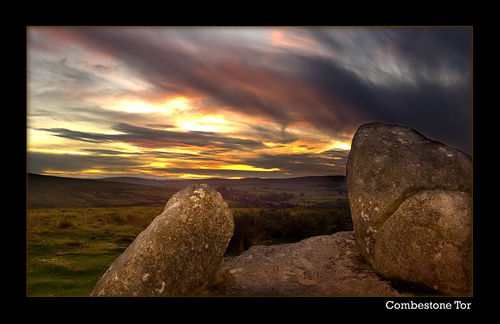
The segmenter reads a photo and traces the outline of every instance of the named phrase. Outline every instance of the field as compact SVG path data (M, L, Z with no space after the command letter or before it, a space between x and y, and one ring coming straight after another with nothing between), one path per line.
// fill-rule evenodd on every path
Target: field
M28 209L26 222L27 248L27 296L88 296L96 282L115 258L119 256L143 229L150 223L152 219L162 211L164 207L156 207L134 206L136 207L43 209Z
M189 183L180 181L170 184L159 181L156 185L89 180L69 179L29 175L26 223L26 262L27 296L88 296L99 278L109 266L150 222L161 212L171 195ZM219 179L210 184L220 192L228 202L235 218L235 232L226 253L230 256L239 254L255 244L275 244L293 242L315 235L330 234L342 230L352 230L344 179L317 179L289 180L288 181L234 180L230 181Z
M85 207L108 207L164 205L168 199L177 191L176 189L153 187L144 185L82 179L74 179L28 174L27 183L28 188L27 197L27 204L28 208Z

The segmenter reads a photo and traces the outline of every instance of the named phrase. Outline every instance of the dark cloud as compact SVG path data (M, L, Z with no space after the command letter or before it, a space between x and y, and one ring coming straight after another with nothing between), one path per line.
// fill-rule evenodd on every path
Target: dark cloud
M372 60L378 55L394 56L398 65L406 64L414 77L421 77L425 74L430 74L434 77L441 73L469 73L471 66L472 36L472 29L467 27L459 28L425 27L403 27L399 28L309 28L305 29L313 38L340 56L339 60L354 67L377 73L385 73L380 61Z
M96 154L101 155L118 155L123 156L124 154L124 152L122 151L106 149L82 149L82 151ZM126 155L142 155L145 153L139 152L127 152Z
M145 148L159 148L181 146L191 146L208 147L212 146L221 149L247 150L258 148L263 148L264 146L260 141L222 136L216 133L210 132L190 131L186 132L161 130L144 127L135 126L124 123L120 123L113 126L112 129L121 133L119 134L105 134L90 132L75 131L63 128L41 128L37 130L53 133L55 136L75 140L94 143L123 142Z
M181 89L204 93L228 107L252 115L260 115L285 125L305 121L333 136L353 132L362 122L373 121L397 123L415 127L430 135L465 149L470 144L467 139L470 134L470 88L471 32L470 28L305 28L331 54L336 54L338 58L322 55L265 52L262 48L243 48L230 42L211 30L191 29L158 30L152 29L77 28L70 30L91 45L124 61L157 88L167 92ZM389 85L373 83L368 76L393 79ZM384 55L394 59L389 69L380 65ZM399 75L394 69L405 68L406 75Z
M309 58L304 58L307 62L310 82L315 87L331 113L332 118L328 118L328 114L318 114L314 120L314 124L327 132L329 127L334 129L348 125L355 125L375 121L394 124L400 124L416 128L426 135L440 140L466 151L470 151L471 127L471 95L468 83L451 86L441 84L433 79L420 79L417 84L399 83L388 86L381 85L377 86L367 82L355 73L336 63L325 59Z
M90 46L112 55L121 60L158 90L169 94L181 92L203 93L228 108L254 116L262 116L285 125L300 120L304 120L303 111L314 109L314 104L304 97L309 91L308 86L295 75L289 73L285 70L278 71L266 61L273 55L248 49L244 50L230 43L223 43L224 47L215 48L210 42L200 40L199 34L194 31L182 33L183 41L196 48L195 54L191 53L170 38L164 38L163 42L157 40L161 35L153 29L137 30L77 28L67 30ZM281 64L288 64L286 56L274 59ZM214 37L212 33L207 37Z
M147 147L149 146L160 147L171 145L176 146L190 145L204 147L212 145L219 148L234 149L244 149L259 148L264 147L262 143L257 141L246 139L235 138L223 136L213 132L190 131L186 132L161 130L135 126L123 123L113 126L113 129L126 134L112 135L120 141Z
M442 141L470 153L472 128L471 93L471 28L422 28L324 29L310 28L311 34L332 50L347 58L337 60L312 56L302 57L305 74L312 88L317 89L329 109L336 118L339 124L351 125L374 121L405 125L416 128L428 136ZM319 115L315 124L322 128L335 127L335 119ZM383 66L384 59L374 60L379 55L384 55L391 58L390 66Z
M401 52L401 59L408 61L415 67L415 73L422 73L422 67L426 70L434 70L439 71L443 69L452 69L456 72L470 74L472 47L472 28L403 28L389 31L389 36L391 40L395 42L398 48Z
M176 126L171 124L159 124L155 123L153 124L146 124L145 126L153 128L159 128L163 129L170 128L176 128Z
M118 121L128 123L144 124L149 127L156 128L171 128L175 125L151 123L158 120L156 115L152 114L137 113L106 109L98 105L83 105L79 106L75 105L64 105L50 110L46 109L33 109L33 112L29 114L29 118L38 117L48 117L58 121L77 123L83 122L92 124L93 125L101 125L110 126L115 125Z
M44 128L37 129L39 130L52 133L55 136L75 140L94 143L102 143L114 141L112 140L113 135L108 135L96 133L85 132L79 131L75 131L63 128L52 128L48 129Z
M257 157L245 160L246 163L255 167L269 169L274 168L278 168L283 172L289 174L307 175L310 174L321 174L325 175L330 174L342 174L347 161L348 153L350 152L343 150L329 150L321 153L308 153L286 154L261 154Z
M299 137L294 135L287 132L285 127L277 128L276 126L272 126L256 124L248 124L248 126L254 131L248 134L251 135L256 135L266 141L273 142L271 143L289 144L299 140Z
M105 172L117 172L121 171L125 168L140 168L142 164L133 157L115 156L89 155L57 154L34 152L28 152L27 157L27 164L29 172L42 174L51 171L72 173L76 173L91 169L96 169Z
M309 153L293 154L264 154L252 159L242 160L241 162L256 168L269 169L280 169L273 171L245 170L233 169L207 168L199 169L195 167L154 167L148 166L149 157L172 159L185 159L187 165L197 161L214 161L223 162L225 158L218 158L214 156L207 156L181 153L161 152L126 153L110 150L88 149L83 151L95 154L89 155L57 154L34 152L28 152L28 169L34 173L44 173L54 171L77 174L92 169L100 170L105 173L138 172L136 171L183 175L188 174L219 177L285 177L289 176L343 174L345 164L347 159L348 151L333 150L324 152L320 154Z
M321 153L282 154L256 151L267 147L262 142L289 144L302 140L299 134L288 130L298 125L320 132L333 140L348 142L361 124L374 121L411 126L427 136L471 153L472 131L471 89L472 77L472 28L464 28L176 28L45 28L30 37L29 96L37 105L29 109L29 124L37 118L65 122L85 122L107 127L115 133L89 132L63 125L30 127L59 137L91 144L100 144L121 142L137 146L147 154L148 149L189 146L214 148L214 155L206 156L166 152L155 154L176 159L218 161L220 152L255 152L255 158L247 158L242 163L259 168L278 168L287 174L324 174L341 173L346 163L347 151L328 151ZM106 109L90 99L95 97L118 98L122 96L147 100L177 96L196 97L200 105L199 111L206 109L219 114L225 114L230 111L248 116L248 127L237 134L177 130L170 119L158 120L157 116ZM106 147L85 150L112 162L121 154ZM101 160L83 155L75 164L100 165ZM204 169L203 174L238 176L230 170ZM45 166L54 155L36 153L33 159ZM62 48L62 44L72 44L62 57L54 54L54 48ZM54 163L60 167L72 157L61 155ZM164 172L188 173L186 168L170 168ZM81 53L98 56L99 60L83 59ZM256 124L257 118L279 124ZM285 38L272 37L275 30ZM127 83L128 78L139 81Z

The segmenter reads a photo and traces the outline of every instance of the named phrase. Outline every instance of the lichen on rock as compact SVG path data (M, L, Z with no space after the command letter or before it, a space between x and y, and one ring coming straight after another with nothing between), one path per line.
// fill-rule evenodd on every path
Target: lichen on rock
M389 278L419 283L449 294L468 295L472 292L472 192L472 159L463 152L427 138L411 128L372 123L360 126L353 139L347 165L347 182L351 212L357 243L364 258L381 274ZM436 246L456 246L442 251L435 251ZM460 230L454 229L449 224L455 224Z
M202 184L189 186L175 194L167 203L163 212L155 218L152 222L111 265L96 285L91 295L96 296L180 296L191 295L196 291L202 289L212 280L221 266L224 254L234 231L234 222L232 214L227 204L219 193L207 185Z
M217 294L228 296L396 296L406 296L410 294L398 292L388 280L382 280L372 268L366 264L358 251L354 237L354 232L350 231L327 235L311 237L295 243L266 246L258 245L252 247L238 256L225 262L220 274L223 282L218 289Z

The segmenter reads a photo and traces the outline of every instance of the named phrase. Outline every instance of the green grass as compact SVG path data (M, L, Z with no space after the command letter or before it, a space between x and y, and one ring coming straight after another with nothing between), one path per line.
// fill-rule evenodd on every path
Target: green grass
M27 269L27 296L88 296L99 278L109 266L126 248L145 227L151 222L154 217L161 213L164 207L150 207L136 206L133 207L93 208L41 209L28 209L26 221L27 253L26 263Z
M164 207L131 206L127 207L76 208L27 209L26 221L27 253L26 263L27 267L27 296L88 296L99 279L109 266L153 219L163 211ZM329 234L342 230L352 230L349 209L297 207L284 209L232 208L235 219L235 232L227 251L228 254L236 255L256 244L274 244L294 242L310 236Z
M193 182L173 181L167 182L139 179L140 183L123 183L83 179L63 178L28 174L27 179L26 250L26 268L27 296L88 296L99 279L109 266L153 219L162 212L166 203L175 192ZM246 179L242 180L212 179L207 180L213 188L227 186L233 196L243 192L243 196L236 200L226 200L233 211L235 219L235 232L226 253L236 255L255 244L275 244L293 242L315 235L331 234L337 231L352 229L345 182L342 178L316 177L278 180ZM290 198L283 201L270 201L269 208L261 201L285 192ZM244 193L260 197L253 203L245 199ZM282 202L284 206L301 206L292 208L277 208Z
M137 184L131 184L85 179L59 178L60 177L43 176L32 174L28 174L27 179L28 191L27 189L28 203L28 208L52 208L56 207L65 208L88 207L86 208L101 207L146 206L164 206L168 199L178 190Z

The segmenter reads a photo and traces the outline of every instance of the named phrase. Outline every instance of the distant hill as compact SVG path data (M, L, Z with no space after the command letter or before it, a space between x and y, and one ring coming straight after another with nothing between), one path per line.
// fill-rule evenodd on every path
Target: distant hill
M154 186L179 190L196 183L204 183L219 191L231 207L248 208L284 208L300 206L337 207L344 208L348 205L346 181L344 176L309 176L305 177L285 178L276 179L272 178L221 179L217 178L186 180L158 180L129 177L117 177L101 179L105 181Z
M345 183L345 176L305 176L307 177L284 178L254 178L232 179L211 178L207 179L171 180L159 180L129 177L114 177L99 179L105 181L137 184L167 188L172 188L181 189L189 185L197 183L205 183L212 187L229 187L233 188L242 187L260 187L267 186L288 188L311 187L333 188Z
M130 183L122 183L88 179L80 179L38 175L29 173L27 176L27 207L31 208L100 207L135 206L141 205L148 206L156 206L165 205L168 199L178 190L174 189Z
M27 208L55 208L88 207L150 206L163 206L173 194L189 185L197 183L204 183L218 190L231 207L282 208L297 206L327 205L333 203L338 204L339 198L345 206L347 199L347 190L344 176L315 176L279 179L248 178L242 179L224 179L216 178L197 180L158 180L130 177L118 177L99 179L81 179L27 174Z

